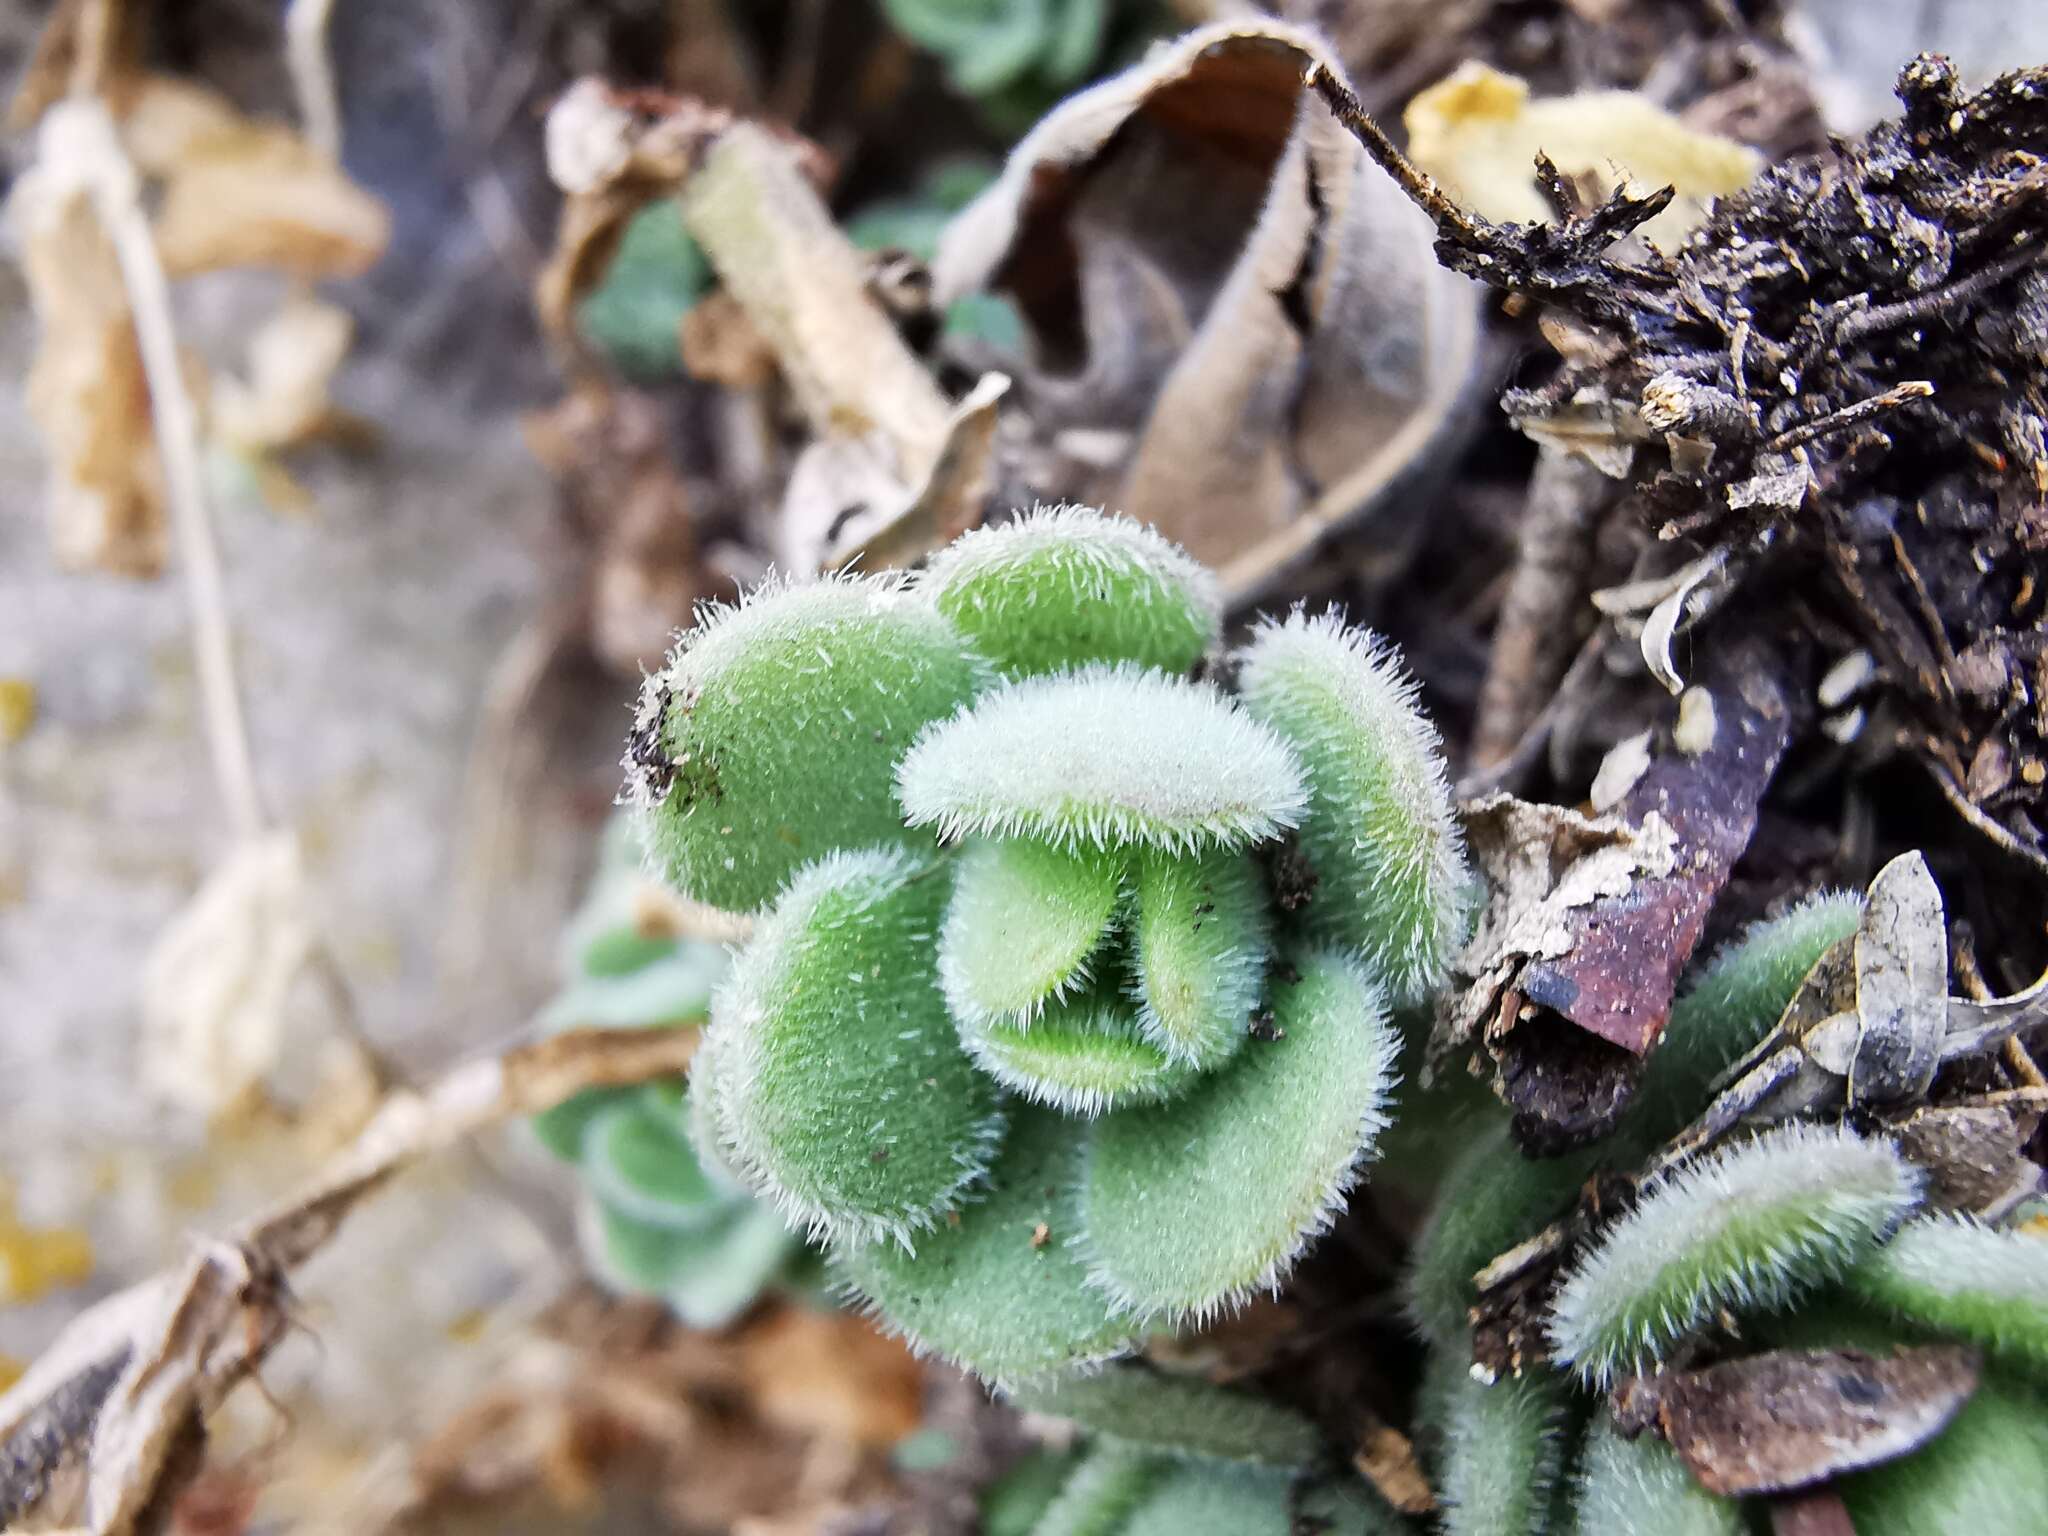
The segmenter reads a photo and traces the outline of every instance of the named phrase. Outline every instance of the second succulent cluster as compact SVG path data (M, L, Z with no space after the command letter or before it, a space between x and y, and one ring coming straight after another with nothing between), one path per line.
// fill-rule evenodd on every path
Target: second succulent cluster
M690 1097L698 1154L832 1244L844 1273L895 1328L996 1381L1018 1382L1120 1352L1146 1327L1204 1315L1280 1280L1359 1175L1385 1122L1396 1042L1387 1013L1430 988L1462 931L1467 880L1434 738L1396 665L1372 639L1332 618L1297 614L1262 626L1227 661L1234 692L1194 674L1219 662L1220 608L1210 574L1148 529L1080 509L1056 509L966 536L917 575L776 584L704 616L647 686L628 759L629 785L656 868L690 898L760 917L714 1002Z

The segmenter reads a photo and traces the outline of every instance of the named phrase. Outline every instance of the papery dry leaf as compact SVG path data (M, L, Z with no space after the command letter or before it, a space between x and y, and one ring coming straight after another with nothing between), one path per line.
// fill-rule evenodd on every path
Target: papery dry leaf
M27 402L49 455L47 514L55 557L66 566L150 577L162 570L169 539L165 480L155 441L147 385L129 303L117 259L83 182L53 159L58 140L42 135L38 164L22 176L9 202L9 217L21 245L23 268L41 336L27 382Z
M232 448L252 455L293 448L338 430L354 432L355 423L334 408L328 391L353 342L354 322L346 310L302 294L289 299L259 327L249 342L247 379L222 374L215 381L212 421L217 436Z
M1453 965L1454 984L1438 998L1432 1056L1456 1051L1479 1036L1496 1014L1503 992L1524 964L1569 955L1576 941L1575 916L1600 901L1626 897L1638 882L1670 873L1676 844L1670 825L1653 812L1639 828L1618 817L1589 818L1567 808L1523 801L1496 792L1462 806L1460 813L1469 850L1486 881L1488 896L1472 940Z
M819 564L839 568L871 570L908 566L982 523L993 481L995 438L1000 403L1011 387L1009 377L994 372L983 376L950 414L946 439L926 481L869 531L844 521ZM858 532L858 541L849 543L848 535Z
M718 137L682 190L684 222L777 360L814 433L823 438L869 439L889 457L888 470L906 484L918 484L930 474L949 432L950 408L920 361L911 353L867 288L865 261L834 223L787 145L757 126L739 123Z
M252 1089L276 1066L283 1053L288 995L313 955L316 939L297 841L290 833L273 832L239 846L214 870L193 900L158 938L143 965L139 1072L147 1085L168 1100L201 1115L215 1115Z
M351 180L340 167L288 127L245 117L220 95L190 82L151 77L131 96L120 122L123 143L139 170L162 186L153 228L164 270L173 278L230 267L263 266L309 278L358 276L382 255L390 236L390 217L382 203Z
M1404 113L1411 158L1462 205L1494 221L1536 223L1557 218L1537 187L1535 156L1546 153L1567 178L1590 180L1598 199L1625 179L1653 188L1671 184L1679 194L1671 206L1642 227L1642 236L1663 250L1672 250L1703 217L1708 200L1741 190L1764 166L1757 151L1719 136L1696 131L1634 91L1589 91L1564 97L1534 98L1526 82L1473 60L1414 98Z
M1428 224L1303 84L1310 67L1342 73L1315 37L1271 20L1251 18L1201 29L1060 105L1015 148L999 180L948 227L933 268L938 303L987 287L1015 297L1031 346L1018 383L1034 418L1056 432L1069 425L1137 431L1127 463L1109 465L1101 486L1063 486L1150 520L1222 571L1233 597L1256 594L1336 527L1373 508L1447 430L1473 365L1474 294L1435 264Z

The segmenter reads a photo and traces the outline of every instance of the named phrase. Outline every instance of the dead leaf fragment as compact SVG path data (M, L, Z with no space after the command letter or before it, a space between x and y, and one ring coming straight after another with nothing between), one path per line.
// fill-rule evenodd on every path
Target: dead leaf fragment
M153 227L165 272L173 278L238 266L263 266L311 279L359 275L382 255L390 236L390 217L382 203L351 180L337 164L286 126L246 118L223 96L189 82L153 76L142 83L120 121L122 141L140 171L161 184L161 199Z
M872 438L891 456L890 470L905 483L920 483L932 470L947 436L950 408L920 361L910 352L868 290L865 261L835 225L788 144L752 124L736 124L714 141L681 193L685 223L778 361L815 433L822 437Z
M316 940L296 838L276 831L244 844L229 855L157 941L145 961L142 976L142 1035L139 1069L146 1084L169 1101L203 1116L216 1115L258 1084L279 1063L284 1047L288 995L313 955Z
M1645 1385L1654 1398L1657 1425L1704 1489L1730 1497L1795 1490L1908 1454L1939 1434L1973 1393L1979 1380L1979 1357L1968 1347L1901 1348L1884 1358L1853 1350L1778 1350L1697 1370L1664 1374Z
M1525 81L1471 60L1442 81L1417 95L1404 113L1412 160L1440 181L1453 198L1471 210L1499 222L1540 223L1557 218L1538 188L1533 166L1538 153L1547 155L1568 178L1590 182L1594 201L1628 180L1652 189L1670 184L1679 193L1673 204L1642 227L1643 236L1662 250L1673 250L1703 217L1708 200L1740 191L1762 168L1763 158L1744 144L1693 130L1637 92L1613 90L1536 99Z
M302 294L289 299L259 328L249 342L247 378L222 375L215 380L212 420L215 434L231 448L249 455L268 454L296 447L336 431L354 431L354 423L335 409L328 390L348 354L354 335L353 317L338 306Z
M883 1337L863 1317L843 1312L821 1312L805 1307L786 1307L770 1313L740 1338L741 1372L764 1419L790 1431L885 1450L918 1428L925 1373L902 1343Z
M146 578L162 571L169 539L164 471L156 448L147 385L125 285L113 248L93 206L88 186L66 159L57 113L38 137L38 161L18 182L7 209L21 248L30 301L39 325L38 347L27 381L27 404L48 452L47 509L54 555L62 565Z
M1501 792L1465 804L1460 813L1468 847L1489 892L1472 939L1454 965L1454 983L1439 996L1431 1055L1438 1057L1478 1038L1488 1021L1498 1017L1501 995L1523 963L1569 954L1574 941L1573 915L1601 900L1626 897L1640 879L1659 877L1672 869L1673 845L1670 827L1654 814L1639 828L1618 817L1590 818L1568 808L1523 801Z

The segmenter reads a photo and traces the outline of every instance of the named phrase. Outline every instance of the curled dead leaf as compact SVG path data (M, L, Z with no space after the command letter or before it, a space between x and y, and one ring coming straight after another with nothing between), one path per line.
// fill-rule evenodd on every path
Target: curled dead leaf
M164 269L173 278L236 266L262 266L312 279L358 275L380 258L390 238L390 216L381 202L350 179L335 162L289 128L248 118L221 95L187 81L150 76L134 91L119 124L124 145L140 171L162 187L153 227Z
M296 838L277 831L242 845L229 855L157 941L143 964L140 1071L146 1084L169 1101L201 1115L215 1115L253 1088L277 1065L283 1053L289 993L313 955L316 941Z
M1234 597L1255 595L1333 530L1378 505L1448 431L1473 366L1474 299L1468 284L1437 267L1428 224L1303 83L1310 68L1341 72L1315 37L1271 20L1249 18L1200 29L1059 106L1015 148L1000 178L948 228L932 268L938 304L989 288L1014 297L1027 331L1027 356L1016 365L1020 395L1049 434L1075 427L1131 434L1128 450L1068 494L1122 507L1220 567Z
M17 181L8 206L40 335L27 383L27 404L49 455L46 511L55 557L66 566L150 577L162 570L169 541L165 477L153 434L147 383L121 270L82 176L67 162L61 115L52 113L38 139L38 162Z

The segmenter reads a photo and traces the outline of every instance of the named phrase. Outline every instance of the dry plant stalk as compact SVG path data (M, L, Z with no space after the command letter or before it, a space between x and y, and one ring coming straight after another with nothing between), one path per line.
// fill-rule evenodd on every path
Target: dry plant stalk
M502 1122L531 1116L587 1089L634 1084L685 1070L697 1043L690 1030L578 1029L458 1067L425 1092L395 1091L358 1138L302 1193L224 1237L205 1241L187 1263L116 1294L76 1318L0 1402L0 1522L32 1515L73 1519L90 1536L124 1536L153 1528L200 1469L207 1417L239 1383L255 1374L291 1325L289 1275L328 1243L354 1208L413 1163Z

